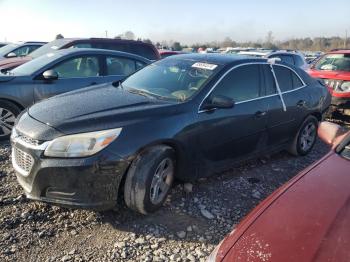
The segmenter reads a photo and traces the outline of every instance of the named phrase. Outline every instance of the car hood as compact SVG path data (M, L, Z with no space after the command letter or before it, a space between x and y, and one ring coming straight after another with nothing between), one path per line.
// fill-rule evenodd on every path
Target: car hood
M306 173L301 174L281 190L266 200L253 211L238 227L235 232L226 238L218 252L220 258L225 257L224 261L232 261L229 259L239 257L243 261L350 261L349 247L350 243L350 193L349 189L350 179L350 161L343 158L332 152Z
M7 75L3 75L5 74L0 73L0 83L3 82L7 82L12 80L16 77L15 76Z
M322 71L311 69L307 71L312 77L326 79L330 79L343 80L350 81L350 72L342 71L325 71L327 70Z
M11 58L5 59L0 61L0 70L3 69L13 68L20 65L25 63L31 60L31 57L27 56L28 57L21 57Z
M56 129L66 134L78 133L119 127L124 126L137 121L142 121L149 118L155 114L160 114L159 109L173 105L175 104L131 93L125 90L115 87L111 84L104 84L75 91L56 96L36 104L29 109L28 113L31 117ZM169 113L173 110L168 110Z

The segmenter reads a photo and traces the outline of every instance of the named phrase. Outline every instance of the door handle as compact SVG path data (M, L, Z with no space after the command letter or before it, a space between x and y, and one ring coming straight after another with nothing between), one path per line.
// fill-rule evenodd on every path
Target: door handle
M300 107L304 107L306 105L306 101L302 100L300 100L299 102L298 100L297 106Z
M268 113L265 111L258 111L253 115L257 118L259 118L264 116Z

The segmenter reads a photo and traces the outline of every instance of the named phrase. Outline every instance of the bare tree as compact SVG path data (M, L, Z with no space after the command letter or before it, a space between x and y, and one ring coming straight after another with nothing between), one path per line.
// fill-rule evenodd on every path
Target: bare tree
M55 38L56 39L61 39L65 37L61 34L57 34Z

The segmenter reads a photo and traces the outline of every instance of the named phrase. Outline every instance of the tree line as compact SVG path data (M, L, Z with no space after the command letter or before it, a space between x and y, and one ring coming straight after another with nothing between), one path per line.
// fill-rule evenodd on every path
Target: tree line
M205 49L210 48L216 49L230 47L250 47L255 48L278 49L285 49L309 51L328 51L334 49L349 48L350 45L348 39L337 36L332 37L296 38L283 41L275 40L272 31L268 32L264 40L242 42L236 41L229 37L227 37L221 41L214 41L203 43L197 43L190 45L184 45L177 41L172 40L168 41L154 42L149 39L145 39L137 38L132 31L127 31L114 37L117 39L124 39L144 41L145 42L154 44L158 49L171 49L179 52L185 48L191 48L196 50L199 48ZM62 34L58 34L55 39L63 38Z

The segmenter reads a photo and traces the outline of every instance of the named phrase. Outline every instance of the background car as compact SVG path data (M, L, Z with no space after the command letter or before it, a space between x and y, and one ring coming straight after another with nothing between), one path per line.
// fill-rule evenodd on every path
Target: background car
M46 42L19 42L21 43L16 43L8 44L0 48L0 60L2 60L8 58L21 57L26 56L35 50L46 44Z
M184 54L184 52L179 51L167 50L162 49L158 50L158 51L162 59L167 57L169 56L181 54Z
M219 54L187 54L172 56L158 61L136 72L121 82L69 92L38 103L30 108L22 115L13 131L12 141L15 152L13 162L19 182L29 198L46 202L77 207L108 209L116 206L118 195L123 194L126 205L137 212L148 214L160 208L165 200L174 180L190 181L222 171L245 159L277 150L287 149L294 155L306 155L311 151L316 139L317 124L329 104L330 96L326 88L301 69L285 64L271 64L266 60Z
M278 51L270 53L265 57L269 58L280 58L282 62L284 62L290 64L291 64L304 70L306 70L309 68L309 64L307 63L303 54L299 52L293 51Z
M139 55L146 58L150 60L157 60L161 58L156 48L151 44L140 41L127 40L121 39L97 38L64 38L55 40L43 46L32 53L26 57L18 58L7 59L3 61L0 61L0 72L5 72L10 70L33 59L56 50L71 48L92 48L113 50L117 51L121 51L134 54Z
M350 193L349 189L350 179L350 132L332 123L324 122L319 127L319 135L324 141L332 146L332 150L320 160L307 168L294 178L276 191L254 209L217 247L208 259L208 262L241 261L283 261L287 262L302 261L350 261L349 245L350 241Z
M78 49L65 49L44 55L18 67L6 75L0 75L0 139L5 139L9 137L16 116L25 108L43 99L59 94L81 88L93 85L120 80L133 73L151 62L151 61L143 57L127 53L107 50L91 49L80 48Z
M331 112L335 111L350 116L350 50L334 50L324 55L318 59L316 63L312 65L308 73L315 78L322 79L329 88L332 95L332 107Z
M9 44L10 43L4 42L0 42L0 48Z

